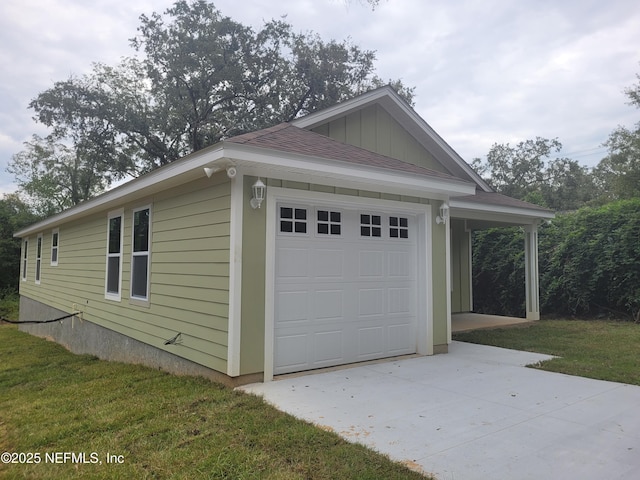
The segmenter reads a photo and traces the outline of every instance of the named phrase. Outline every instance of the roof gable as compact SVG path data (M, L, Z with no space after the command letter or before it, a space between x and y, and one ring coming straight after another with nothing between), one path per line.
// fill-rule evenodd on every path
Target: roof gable
M292 124L300 128L317 130L321 127L342 118L376 105L383 109L420 145L426 150L433 159L444 167L443 169L459 179L473 182L484 191L491 192L492 190L484 181L400 96L390 86L385 86L323 110L294 120Z

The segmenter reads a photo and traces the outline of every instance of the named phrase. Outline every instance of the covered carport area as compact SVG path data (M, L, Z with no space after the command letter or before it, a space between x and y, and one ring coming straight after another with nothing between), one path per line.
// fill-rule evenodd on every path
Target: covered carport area
M512 285L514 289L524 288L526 300L526 321L540 320L538 256L538 225L555 217L554 213L542 207L495 193L478 189L475 195L450 199L450 239L451 299L452 329L460 327L454 327L454 320L457 326L475 321L479 325L501 323L500 317L490 318L494 316L456 317L455 314L469 313L474 312L473 289L473 277L474 273L472 243L472 235L474 231L500 227L517 226L522 228L525 265L525 274L524 285Z

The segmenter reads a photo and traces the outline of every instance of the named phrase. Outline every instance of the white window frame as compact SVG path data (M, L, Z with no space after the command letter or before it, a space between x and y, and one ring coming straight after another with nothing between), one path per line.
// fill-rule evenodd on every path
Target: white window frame
M35 284L41 284L42 268L42 250L43 238L42 234L38 234L36 244L36 257L35 280Z
M29 240L25 239L23 243L22 265L22 281L27 281L28 256L28 248Z
M130 280L130 299L131 303L145 306L149 306L150 290L150 268L151 264L152 222L152 205L150 204L132 210L131 225L132 225L131 234L131 265L130 269L131 273ZM135 228L134 226L136 213L145 210L149 210L149 217L147 241L147 250L135 252ZM134 258L146 256L147 260L147 265L146 292L146 296L134 295L133 291L134 285Z
M60 238L59 229L57 228L52 230L51 235L51 266L58 266L59 252ZM56 244L54 244L54 239L57 238ZM54 257L54 251L55 253L55 260Z
M121 301L122 283L123 246L124 234L124 211L121 209L108 213L107 223L106 246L105 280L105 299L116 301ZM112 219L120 217L120 235L119 244L120 248L118 253L109 253L110 237L110 224ZM109 258L119 258L118 287L118 292L116 293L108 291L109 269Z

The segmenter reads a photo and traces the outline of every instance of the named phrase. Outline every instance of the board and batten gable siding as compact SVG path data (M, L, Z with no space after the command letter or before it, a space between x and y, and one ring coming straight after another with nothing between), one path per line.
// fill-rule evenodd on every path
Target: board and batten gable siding
M383 155L444 173L450 173L411 135L390 115L380 105L372 105L312 129L313 132L324 135L339 141L365 149Z
M229 289L230 185L226 175L218 175L165 191L135 203L124 205L121 301L105 299L107 211L59 226L60 251L57 266L50 266L51 231L43 232L42 280L39 286L34 283L35 250L31 247L38 235L29 237L28 278L20 286L20 294L66 312L81 311L84 319L223 373L227 367ZM130 289L132 234L132 210L147 205L151 207L151 250L149 302L146 306L130 302ZM166 340L173 337L181 332L181 344L164 346Z

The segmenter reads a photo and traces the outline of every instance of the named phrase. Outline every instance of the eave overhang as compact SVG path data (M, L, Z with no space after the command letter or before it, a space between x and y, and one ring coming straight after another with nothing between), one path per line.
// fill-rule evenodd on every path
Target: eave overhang
M386 168L360 165L330 159L273 150L229 142L222 142L214 146L199 151L143 176L130 181L101 195L18 231L13 236L17 238L23 238L93 214L118 208L124 204L141 200L160 192L195 180L205 176L204 167L223 172L230 165L236 166L239 175L249 175L360 190L444 200L457 196L473 195L475 188L474 184L453 178L423 175Z
M512 205L496 205L491 203L479 201L477 199L455 198L450 200L450 214L452 218L458 218L468 220L471 229L477 229L486 228L504 225L525 225L536 224L553 219L556 215L551 211L540 208Z

